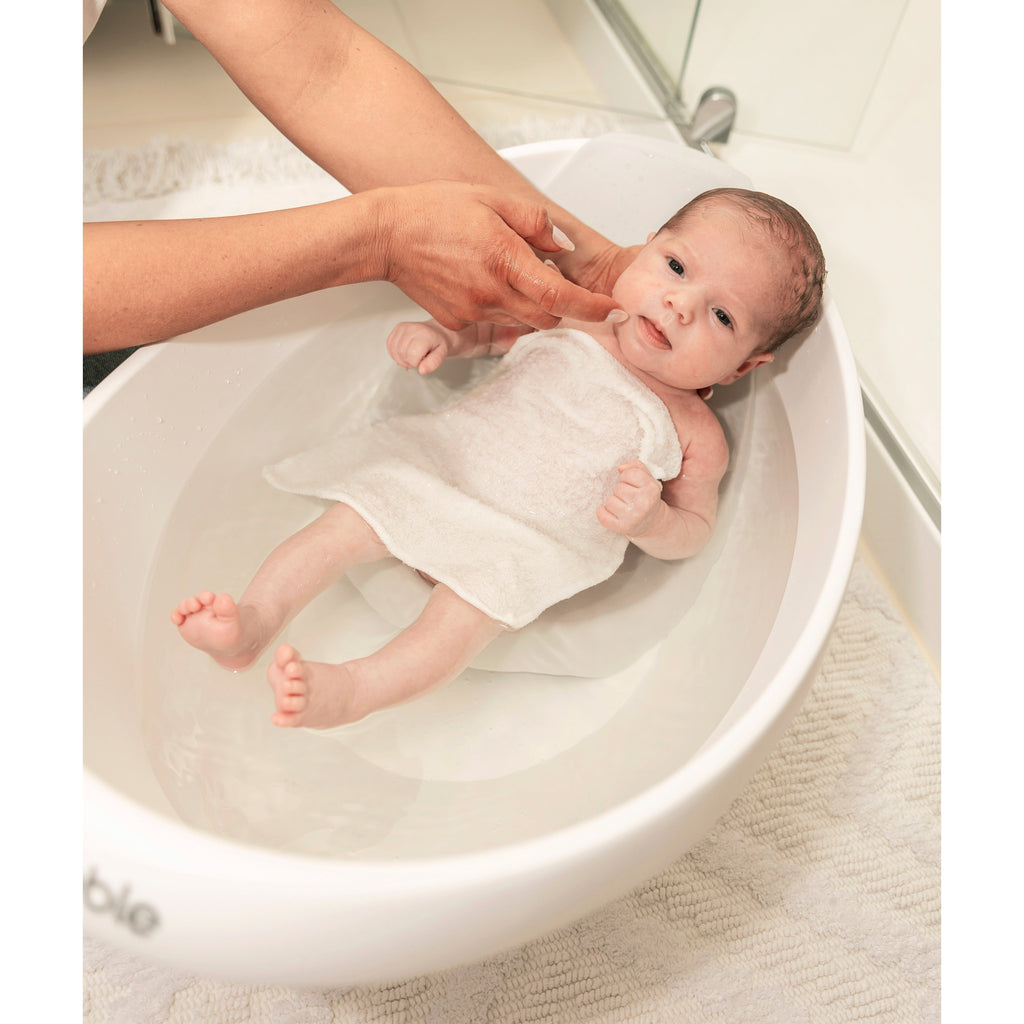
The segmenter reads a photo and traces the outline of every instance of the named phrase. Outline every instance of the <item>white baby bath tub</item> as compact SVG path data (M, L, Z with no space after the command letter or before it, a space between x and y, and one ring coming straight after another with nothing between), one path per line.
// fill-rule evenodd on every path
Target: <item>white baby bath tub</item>
M89 933L132 952L185 970L256 983L335 985L404 978L487 956L570 921L638 884L682 854L719 817L779 737L819 667L854 557L863 503L864 463L860 393L845 333L831 300L816 331L731 397L716 396L734 441L734 464L722 502L729 513L712 551L684 575L662 576L634 557L596 605L570 605L516 640L507 662L483 662L446 690L335 735L272 729L264 660L235 677L178 640L167 616L178 599L200 588L239 590L266 551L315 511L307 500L270 491L258 469L342 423L407 407L425 382L393 370L382 353L388 325L419 313L388 285L345 288L276 305L135 354L85 400L85 920ZM700 154L650 138L610 137L520 147L507 155L552 196L623 245L641 241L691 195L717 184L746 184L734 171ZM347 657L377 645L392 629L379 598L390 591L387 578L339 584L290 627L292 642L318 659ZM618 597L635 591L649 602L640 615Z

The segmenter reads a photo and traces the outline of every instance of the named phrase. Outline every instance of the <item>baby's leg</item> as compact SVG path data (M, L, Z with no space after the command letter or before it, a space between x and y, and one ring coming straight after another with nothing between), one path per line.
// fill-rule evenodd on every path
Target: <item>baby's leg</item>
M275 725L326 728L359 720L374 711L405 702L455 679L502 630L502 626L440 583L433 590L424 611L414 623L371 656L336 665L303 661L297 651L285 644L278 648L267 675L275 694L276 711L271 720Z
M228 594L213 595L209 590L186 599L172 612L171 619L187 642L211 655L219 664L232 669L244 668L253 662L282 628L310 601L354 565L385 557L388 552L375 533L351 507L340 503L278 546L263 563L237 604Z

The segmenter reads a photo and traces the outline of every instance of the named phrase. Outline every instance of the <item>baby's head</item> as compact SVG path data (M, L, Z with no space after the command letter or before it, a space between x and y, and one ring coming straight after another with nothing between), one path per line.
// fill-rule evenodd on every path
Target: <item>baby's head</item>
M752 231L761 236L752 239L753 243L761 242L763 254L773 261L776 276L775 309L764 310L765 319L763 328L766 337L759 349L771 353L795 335L814 325L819 316L826 273L824 256L816 234L799 211L776 197L760 192L737 188L721 188L703 192L681 208L658 232L679 230L687 219L717 205L721 209L731 209L744 218Z
M631 318L618 334L623 352L637 368L674 387L691 389L734 381L756 366L771 361L775 350L787 339L813 325L820 312L825 269L821 248L813 231L797 211L779 199L751 190L724 188L702 193L679 210L659 231L655 232L615 285L612 296Z

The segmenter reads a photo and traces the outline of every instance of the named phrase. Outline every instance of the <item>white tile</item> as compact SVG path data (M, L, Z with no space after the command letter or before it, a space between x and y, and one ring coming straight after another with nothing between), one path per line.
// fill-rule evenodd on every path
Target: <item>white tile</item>
M524 142L561 138L592 137L607 132L620 131L678 140L678 134L666 119L641 116L563 102L439 82L438 90L487 141L499 148Z
M545 4L571 46L573 52L583 63L605 106L645 117L654 116L660 119L665 115L658 92L629 55L629 49L591 0L545 0ZM651 0L662 4L665 0Z
M519 0L514 4L492 0L395 0L409 35L414 38L422 70L427 75L461 83L519 91L578 102L601 103L601 96L588 73L542 0Z
M219 132L229 137L258 136L273 130L206 50L193 38L183 35L171 46L153 33L144 4L115 2L109 4L83 49L83 129L86 146L135 145L157 135L215 138Z
M903 14L906 0L793 0L768 4L749 0L717 0L701 9L684 78L684 101L690 105L708 86L719 85L733 89L738 99L736 129L750 134L847 149L853 140Z

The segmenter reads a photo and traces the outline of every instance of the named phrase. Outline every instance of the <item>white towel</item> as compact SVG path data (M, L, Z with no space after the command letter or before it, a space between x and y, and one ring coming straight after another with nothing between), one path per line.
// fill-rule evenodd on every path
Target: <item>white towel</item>
M365 518L395 557L441 582L508 628L521 628L550 606L610 577L621 563L628 541L601 526L595 513L615 488L618 465L639 458L657 479L672 479L680 472L682 455L674 426L664 403L587 334L578 330L558 329L522 337L483 383L439 413L399 417L332 441L265 469L266 479L283 490L346 502Z

